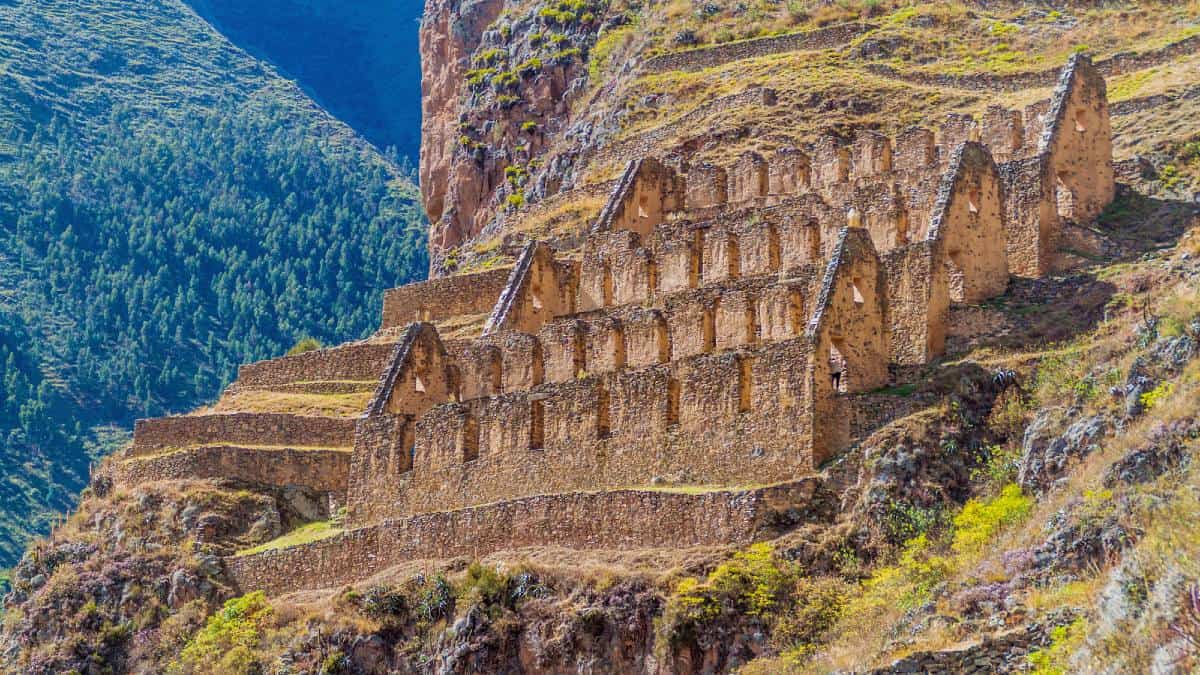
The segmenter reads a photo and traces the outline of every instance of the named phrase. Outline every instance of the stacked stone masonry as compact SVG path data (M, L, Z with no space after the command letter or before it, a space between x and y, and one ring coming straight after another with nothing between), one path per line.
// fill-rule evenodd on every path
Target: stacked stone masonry
M387 292L382 327L396 329L396 344L363 344L245 367L237 386L288 387L307 380L376 380L375 395L356 421L260 414L183 417L139 422L130 460L176 448L259 445L352 448L346 468L329 469L327 489L346 493L348 533L307 547L234 559L230 564L243 588L298 589L354 577L409 558L483 554L524 544L611 547L740 541L737 528L699 532L707 508L733 514L732 506L622 490L662 482L716 486L785 483L810 472L864 431L853 424L857 396L888 385L890 367L923 365L944 352L951 304L980 302L1004 293L1011 275L1035 277L1051 271L1063 227L1095 218L1114 196L1110 130L1105 81L1085 57L1075 57L1061 75L1053 100L1019 111L992 106L980 120L955 114L934 129L912 128L892 138L862 131L847 143L832 137L766 157L748 152L729 165L677 168L649 156L629 162L583 246L567 255L539 242L530 242L512 269L437 280ZM489 316L481 338L444 341L434 322L465 315ZM256 481L313 482L311 475L268 476L239 455L227 462ZM171 455L195 460L192 476L216 476L215 452ZM693 523L672 540L654 513L672 508L670 523ZM608 533L593 515L602 511L631 529ZM190 470L174 463L154 475L185 475ZM148 474L128 467L123 480L136 483Z
M805 503L819 510L822 497L818 481L810 478L768 488L700 494L626 490L534 496L457 511L432 513L351 530L323 540L280 550L226 559L226 568L235 582L245 593L258 588L275 595L305 588L335 587L358 581L405 561L487 555L492 552L535 546L556 546L581 550L679 548L748 543L770 535L774 524Z

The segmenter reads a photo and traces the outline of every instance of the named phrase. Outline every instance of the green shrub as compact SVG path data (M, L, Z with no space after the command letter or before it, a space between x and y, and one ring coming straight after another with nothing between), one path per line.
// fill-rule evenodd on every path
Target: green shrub
M322 349L325 346L318 340L311 337L302 337L287 353L288 356L292 356Z
M1174 390L1174 385L1169 382L1163 382L1151 391L1144 393L1140 396L1140 401L1143 407L1147 410L1151 410L1171 395Z
M679 582L669 599L660 622L660 628L670 642L677 643L684 638L697 635L703 627L713 622L725 612L742 614L767 619L789 595L797 576L797 569L790 563L776 557L770 543L758 543L736 554L732 559L713 570L704 581L689 577Z
M468 566L465 579L455 592L456 598L466 606L471 606L479 604L492 604L504 601L507 587L507 578L495 569L483 565L475 561Z
M1082 643L1086 635L1088 626L1086 618L1080 617L1071 624L1066 626L1060 626L1052 629L1050 636L1050 644L1044 648L1033 652L1028 655L1028 661L1033 668L1031 672L1035 675L1065 675L1072 671L1069 662L1069 657Z
M257 662L255 651L274 611L261 590L227 601L222 609L210 617L205 625L186 645L180 655L180 664L192 672L249 672Z
M1035 504L1033 498L1024 495L1020 487L1015 484L1009 484L995 497L982 500L974 499L968 502L954 519L953 523L955 531L952 547L958 553L973 553L979 551L987 544L1003 529L1024 520L1032 510Z

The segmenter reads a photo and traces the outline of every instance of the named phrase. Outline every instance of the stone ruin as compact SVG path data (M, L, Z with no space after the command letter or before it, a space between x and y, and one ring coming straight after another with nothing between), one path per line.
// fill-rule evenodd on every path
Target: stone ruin
M241 586L278 592L346 583L408 559L474 555L529 545L623 548L731 543L753 538L779 492L800 503L818 501L811 475L850 441L857 397L889 384L889 366L923 365L944 353L951 304L980 302L1004 294L1011 276L1038 277L1052 270L1065 230L1095 218L1114 197L1112 147L1105 82L1086 57L1076 55L1063 71L1052 101L1020 111L991 107L981 119L952 114L936 129L911 128L892 138L862 130L848 144L832 137L765 156L747 152L730 166L696 165L680 171L650 157L630 162L580 251L560 252L541 242L529 243L512 269L433 280L387 292L378 339L243 367L230 391L374 392L361 417L343 418L257 413L190 415L138 422L133 445L111 468L118 484L168 478L240 478L269 484L309 486L345 509L344 532L328 540L226 560ZM448 338L441 327L466 315L484 325L476 338ZM755 491L720 487L700 494L655 488L659 484L698 486L772 485Z

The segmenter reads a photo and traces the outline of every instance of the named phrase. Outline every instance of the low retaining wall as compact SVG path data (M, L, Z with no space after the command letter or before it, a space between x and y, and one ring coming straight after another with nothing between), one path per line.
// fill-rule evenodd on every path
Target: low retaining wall
M489 313L505 288L511 269L499 268L479 273L439 278L387 290L384 295L381 329L407 325L417 321L434 322L453 317Z
M238 377L232 387L250 389L288 385L296 383L327 381L377 381L391 353L393 345L385 343L357 343L248 364L240 367Z
M914 84L941 86L974 90L1007 91L1053 86L1057 82L1060 70L1056 69L1008 74L976 73L959 75L903 72L885 64L867 64L866 68L877 75ZM1178 57L1193 54L1200 46L1200 35L1195 35L1158 48L1141 52L1123 52L1095 62L1095 66L1103 76L1109 78L1163 64Z
M556 546L578 549L645 549L740 544L771 536L772 525L826 516L820 479L813 477L781 485L753 490L692 494L633 490L536 496L456 511L425 514L353 530L316 542L248 556L225 558L226 571L243 593L259 589L273 595L309 589L332 588L363 579L404 561L464 556L481 557L497 551L533 546Z
M141 420L136 421L132 451L133 456L152 454L163 449L215 444L313 447L318 448L348 448L353 446L355 419L319 417L274 413L231 413L223 414L180 416Z
M867 23L846 23L804 32L745 40L684 51L669 53L650 58L644 63L642 70L647 73L660 73L678 70L693 71L740 60L793 51L830 49L844 46L857 36L878 27Z
M352 452L342 451L280 449L261 450L231 446L213 446L185 450L157 456L127 459L113 463L112 476L117 484L131 486L153 481L227 478L274 486L304 486L318 491L343 493L346 489Z
M869 671L871 675L886 675L914 673L973 673L986 674L1016 672L1027 672L1031 669L1027 656L1033 651L1044 647L1049 643L1047 626L1034 624L1002 633L985 637L979 641L953 649L938 651L916 652L885 667ZM1066 625L1060 619L1050 625Z

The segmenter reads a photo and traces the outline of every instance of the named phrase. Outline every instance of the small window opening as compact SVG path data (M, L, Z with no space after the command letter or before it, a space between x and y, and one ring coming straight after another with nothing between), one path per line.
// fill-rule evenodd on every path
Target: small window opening
M1082 110L1077 110L1074 117L1075 130L1079 133L1083 133L1087 131L1086 121Z
M789 295L788 310L790 332L794 335L799 335L803 332L804 326L804 306L803 295L798 291L792 290Z
M829 360L831 376L831 383L834 391L840 393L844 393L848 391L848 382L847 363L844 356L845 344L839 339L833 339L831 342Z
M655 334L657 345L658 357L658 362L662 363L666 363L670 362L671 346L669 327L665 319L659 319L656 323L655 330Z
M757 307L754 301L748 298L744 318L744 344L754 344L758 341L760 330L758 319Z
M675 426L679 424L681 386L679 380L673 377L668 379L667 388L667 399L666 420L667 426Z
M423 381L419 375L414 375L414 391L421 393L426 393L426 387Z
M480 431L478 423L472 415L468 414L464 422L462 434L462 453L464 462L469 462L478 458L479 454Z
M583 376L587 371L587 357L585 340L583 335L577 331L572 336L573 362L576 377Z
M862 281L858 278L854 278L852 282L853 300L856 305L861 306L865 303L865 297L861 290L862 286Z
M544 448L545 421L544 402L541 400L532 400L530 406L530 433L529 446L531 450L540 450Z
M740 276L740 252L738 239L736 235L728 234L727 239L728 274L729 278L736 278Z
M739 375L738 379L739 391L739 405L738 409L740 413L746 413L752 411L753 389L753 363L751 358L744 357L739 360Z
M702 316L702 338L703 342L702 351L706 353L712 352L715 348L715 306L713 307L704 309Z
M772 225L767 229L768 239L768 271L775 272L781 268L781 247L780 236L778 230L779 229Z
M816 221L810 221L805 227L806 242L808 246L808 258L807 262L817 261L821 259L821 244L820 227Z
M503 392L503 372L502 357L497 349L489 354L488 369L489 383L492 394L499 394Z
M401 434L400 454L396 459L394 467L396 473L405 473L411 470L415 454L415 434L413 429L411 423L406 423Z
M611 402L608 390L602 385L598 388L597 403L597 412L596 429L597 437L601 439L609 438L611 434L610 409Z
M624 327L620 324L615 324L612 331L613 367L617 369L623 368L626 364L626 340Z
M705 236L703 230L695 230L693 235L692 258L692 274L690 280L690 287L695 288L699 286L700 279L703 277L704 265L704 254Z
M534 341L531 353L530 375L531 382L531 386L536 386L544 383L544 352L540 341Z
M602 288L602 300L603 306L607 307L613 305L614 289L614 281L611 267L607 262L603 265Z

